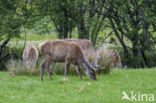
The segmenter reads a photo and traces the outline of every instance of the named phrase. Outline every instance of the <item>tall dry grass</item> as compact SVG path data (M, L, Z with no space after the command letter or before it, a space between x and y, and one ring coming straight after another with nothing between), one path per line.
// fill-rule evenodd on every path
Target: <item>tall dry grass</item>
M96 55L100 57L100 58L97 64L103 67L106 67L102 70L99 70L98 74L99 73L109 74L113 69L111 66L112 62L113 62L113 58L111 56L108 52L105 52L109 49L103 46L102 46L96 51Z
M95 52L94 52L91 50L87 50L87 52L85 54L89 61L90 63L91 61L92 65L94 65L94 61L96 57L96 56L100 56L100 58L97 64L104 68L103 70L99 70L96 72L104 74L108 74L112 71L111 64L112 61L111 60L108 56L108 54L106 52L107 48L108 50L107 46L102 46ZM36 68L32 69L34 70L29 70L28 68L24 66L21 60L12 60L14 59L9 60L6 64L7 67L9 72L12 74L16 75L21 74L31 74L31 75L35 74L35 75L40 73L40 65L42 64L42 60L43 60L42 56L40 55L39 59L36 65ZM50 67L50 72L52 72L52 74L64 74L64 63L52 63ZM16 46L14 45L17 45L16 48L23 48L24 41L20 41L16 42L10 42L9 46L14 47ZM31 45L33 45L38 48L38 44L42 43L43 42L45 41L43 40L38 40L40 41L33 40L35 41L27 41L27 42L26 46ZM74 75L76 74L77 76L77 73L74 65L71 65L69 70L69 74L74 74Z
M31 75L35 75L39 74L39 69L32 68L32 69L29 68L25 66L23 62L20 60L16 60L10 59L12 60L9 60L6 64L7 69L9 73L9 75L13 75L11 76L16 75L24 75L22 74Z
M31 69L28 67L24 65L23 61L19 60L10 59L12 60L10 60L5 64L7 68L7 71L10 73L8 74L12 76L17 75L39 75L40 73L40 67L43 61L42 57L41 59L40 57L39 60L37 62L36 67ZM64 74L64 63L51 63L50 67L50 71L53 75L57 75L60 74L58 75L62 74L60 75ZM76 75L77 75L77 73L74 65L71 65L69 70L69 74Z
M103 68L101 70L100 68L97 72L97 73L108 74L112 71L111 65L112 61L112 59L108 57L108 54L106 52L107 48L103 47L100 47L99 50L98 48L96 52L91 51L86 54L88 55L86 55L90 63L91 62L93 66L95 62L94 62L96 58L96 57L100 57L98 60L97 65Z

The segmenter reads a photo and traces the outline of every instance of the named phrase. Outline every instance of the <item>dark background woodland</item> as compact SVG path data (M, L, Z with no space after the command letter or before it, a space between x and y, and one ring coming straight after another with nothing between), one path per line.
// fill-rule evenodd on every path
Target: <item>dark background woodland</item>
M23 28L29 31L34 30L40 32L40 35L49 34L55 31L58 39L67 38L75 38L74 34L77 34L76 38L83 39L90 39L95 46L104 42L106 38L109 38L109 43L117 45L116 47L119 51L122 58L123 65L127 65L129 67L137 68L152 67L156 66L156 4L156 0L0 0L0 70L4 70L4 65L6 61L10 56L9 46L7 44L14 38L20 38ZM107 33L102 32L107 30ZM117 40L118 44L115 44ZM51 29L54 28L54 31Z

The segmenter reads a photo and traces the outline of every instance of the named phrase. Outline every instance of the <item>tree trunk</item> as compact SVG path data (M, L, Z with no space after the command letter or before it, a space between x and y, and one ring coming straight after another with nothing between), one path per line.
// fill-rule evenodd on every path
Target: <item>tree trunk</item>
M115 27L115 26L111 18L109 18L110 23L114 32L115 32L115 34L118 39L124 50L124 60L125 60L123 64L127 64L126 65L128 64L128 60L130 57L131 56L130 53L129 53L127 48L124 42L121 38L116 28Z
M138 62L139 57L138 53L139 55L139 53L137 45L137 43L133 43L132 52L133 50L133 61L132 66L133 68L137 68L138 64L139 66L139 60Z
M86 29L84 19L84 14L82 8L82 2L83 1L79 0L78 7L78 38L82 39L83 38L89 39L89 35Z
M63 29L62 25L59 26L58 35L59 39L62 39L63 37Z

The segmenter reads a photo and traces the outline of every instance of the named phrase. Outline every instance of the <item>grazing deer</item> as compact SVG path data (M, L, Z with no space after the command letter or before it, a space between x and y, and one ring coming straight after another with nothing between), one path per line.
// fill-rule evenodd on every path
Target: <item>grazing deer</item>
M70 43L63 40L52 40L48 41L39 45L41 52L44 57L44 60L42 65L41 66L41 78L39 79L43 80L43 72L45 68L46 68L48 76L49 76L50 80L52 80L51 75L49 71L49 68L51 61L54 62L64 62L65 64L65 77L67 74L68 70L71 63L75 65L76 65L76 71L77 71L81 81L82 79L82 77L80 73L80 66L84 67L83 68L83 70L88 77L93 80L96 80L96 76L95 71L96 69L97 71L98 67L94 67L86 58L83 53L81 49L78 45L74 43Z
M29 46L25 47L25 48L23 52L22 58L23 62L27 68L28 67L30 69L34 69L36 65L36 63L38 59L38 53L37 49L33 46Z

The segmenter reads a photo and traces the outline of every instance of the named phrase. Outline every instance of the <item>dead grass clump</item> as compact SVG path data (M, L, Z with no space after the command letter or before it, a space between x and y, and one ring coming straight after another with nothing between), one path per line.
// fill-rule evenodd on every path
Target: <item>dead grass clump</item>
M97 63L99 65L105 68L103 69L98 71L98 73L102 73L101 72L105 74L109 74L112 70L113 68L111 66L113 59L112 59L110 54L106 52L107 49L103 47L101 47L96 51L96 55L100 57Z
M96 71L99 73L109 74L111 72L112 68L111 67L112 59L108 57L110 56L105 52L106 50L106 48L100 47L96 52L90 51L86 54L88 55L86 55L90 63L91 61L92 65L95 65L95 61L96 57L99 57L97 64L99 66L103 68L103 69Z
M20 60L9 60L6 64L6 66L10 76L19 75L24 75L22 74L29 75L38 75L40 71L38 70L40 69L34 69L36 68L30 69L23 65L23 62Z

